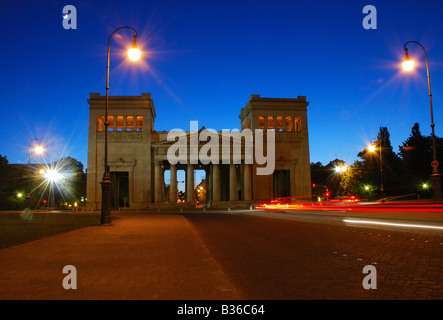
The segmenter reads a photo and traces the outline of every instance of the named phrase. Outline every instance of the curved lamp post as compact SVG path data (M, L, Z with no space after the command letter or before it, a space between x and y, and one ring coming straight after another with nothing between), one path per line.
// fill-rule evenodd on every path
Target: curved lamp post
M407 45L410 43L414 43L420 46L423 50L425 54L426 61L427 75L429 94L431 120L432 138L433 156L433 160L431 164L433 170L431 176L433 183L433 201L441 201L441 179L438 168L439 163L436 159L436 154L435 139L434 128L435 126L433 116L432 97L430 80L430 76L428 60L427 53L424 47L419 43L415 41L409 41L404 44L405 55L405 59L402 64L404 71L409 71L413 69L415 64L413 60L410 60Z
M136 47L136 41L138 34L136 30L131 27L126 26L115 29L110 36L108 41L107 62L106 92L106 96L105 121L104 123L105 127L105 150L104 169L104 173L103 178L101 183L102 187L102 199L101 220L101 224L111 224L111 185L110 172L108 164L108 102L109 80L110 52L110 42L113 35L118 31L122 29L130 29L134 31L136 35L133 35L133 43L132 47L128 51L128 55L131 60L135 61L139 59L141 54L140 50Z
M32 143L33 141L37 141L38 142L38 146L35 147L34 151L38 154L42 154L43 152L43 148L41 146L41 141L39 139L35 138L30 141L29 149L29 153L28 164L31 164L31 157Z

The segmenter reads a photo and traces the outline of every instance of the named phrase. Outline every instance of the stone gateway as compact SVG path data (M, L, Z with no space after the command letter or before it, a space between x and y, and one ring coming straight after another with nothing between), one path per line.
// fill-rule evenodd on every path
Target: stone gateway
M151 94L143 93L139 96L109 96L108 119L104 119L106 98L98 93L90 93L89 110L88 162L87 167L87 208L95 210L101 210L101 185L104 169L104 140L105 121L108 121L108 164L110 168L112 185L112 205L114 210L121 208L142 209L157 206L193 206L197 205L209 207L245 207L276 198L287 197L305 197L311 195L311 188L307 109L308 103L305 96L294 98L264 98L259 95L251 95L248 102L239 115L242 133L234 143L228 143L237 137L232 130L230 141L226 142L226 130L208 132L203 128L191 128L197 121L191 121L190 131L183 131L175 138L171 138L171 132L153 130L156 114ZM205 174L204 182L196 186L194 180L195 170L203 170ZM184 188L181 192L178 187L178 173L181 169L184 174ZM200 161L198 154L207 155L212 161ZM209 140L199 141L197 133L204 133ZM178 156L179 161L170 161L172 152ZM247 139L246 132L252 132L251 136L263 138ZM165 175L169 177L169 184L165 184ZM203 201L199 196L199 192L204 193ZM274 149L266 145L272 142ZM272 166L264 162L272 160ZM260 154L260 159L251 156ZM267 174L257 174L261 170ZM267 172L264 167L273 169ZM272 156L266 153L273 152Z

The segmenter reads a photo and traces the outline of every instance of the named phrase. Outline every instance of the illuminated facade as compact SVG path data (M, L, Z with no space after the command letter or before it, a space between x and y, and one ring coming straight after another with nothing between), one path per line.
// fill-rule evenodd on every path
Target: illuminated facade
M168 132L154 131L154 121L156 114L151 94L144 93L139 96L109 96L108 127L108 164L110 168L112 184L112 200L113 208L125 207L140 209L156 206L175 206L184 203L178 203L178 171L184 173L185 199L184 205L195 205L198 197L194 177L196 170L203 170L205 174L205 203L207 207L238 206L246 206L279 197L297 197L310 195L311 191L307 110L308 103L303 95L295 99L275 98L263 98L258 95L251 95L248 103L241 109L240 116L242 132L259 130L265 137L265 145L267 133L272 131L275 135L275 159L273 172L265 175L257 174L257 169L265 166L254 158L253 162L248 162L245 153L247 149L242 145L239 163L234 163L232 152L228 163L223 161L207 163L203 161L171 164L168 160L168 151L177 141L168 141ZM90 209L101 210L101 185L104 169L104 117L106 97L92 92L88 101L90 108L87 177L87 205ZM190 144L187 144L187 159L191 159ZM222 140L222 132L216 132L217 139ZM205 142L201 142L197 145L200 151ZM190 136L189 131L184 134L189 142ZM169 185L165 184L165 176L169 177ZM254 153L256 148L254 139L252 146ZM220 141L220 156L222 146Z

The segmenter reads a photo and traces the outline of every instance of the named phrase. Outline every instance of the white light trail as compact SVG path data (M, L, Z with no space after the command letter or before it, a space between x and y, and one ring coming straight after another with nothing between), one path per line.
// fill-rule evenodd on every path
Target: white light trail
M443 230L443 226L426 225L416 224L395 223L391 223L378 221L362 220L355 220L343 219L344 222L362 224L385 225L384 226L406 227L416 228L435 229Z

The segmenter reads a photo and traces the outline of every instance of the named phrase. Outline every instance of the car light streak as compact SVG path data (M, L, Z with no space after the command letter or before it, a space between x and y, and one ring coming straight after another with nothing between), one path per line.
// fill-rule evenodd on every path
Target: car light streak
M290 197L286 198L278 198L255 206L255 209L268 210L314 210L329 210L333 211L342 210L350 211L391 212L431 212L435 213L439 212L443 212L443 205L422 201L424 202L401 202L385 203L377 202L369 203L361 202L362 199L351 197L343 199L337 199L325 201L306 201L306 197Z
M387 222L364 220L357 220L343 219L343 221L348 223L365 224L382 225L387 226L404 227L419 228L432 229L436 229L443 230L443 226L424 225L418 224L411 224L399 223Z

